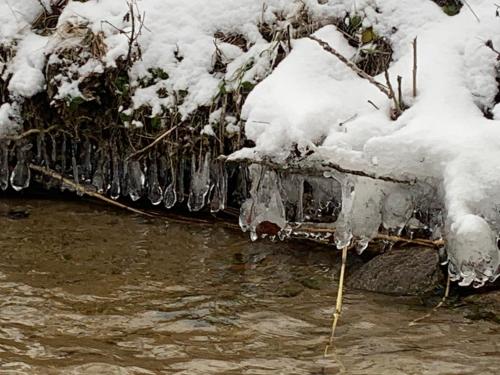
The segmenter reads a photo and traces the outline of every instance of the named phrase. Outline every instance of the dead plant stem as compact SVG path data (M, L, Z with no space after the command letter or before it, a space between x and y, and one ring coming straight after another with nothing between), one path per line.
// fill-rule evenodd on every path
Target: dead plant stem
M335 310L333 316L331 331L329 341L325 348L324 357L327 357L329 349L334 343L335 333L338 322L341 315L343 302L343 292L344 286L345 272L347 260L348 246L345 246L342 251L342 262L340 272L338 291L337 294Z

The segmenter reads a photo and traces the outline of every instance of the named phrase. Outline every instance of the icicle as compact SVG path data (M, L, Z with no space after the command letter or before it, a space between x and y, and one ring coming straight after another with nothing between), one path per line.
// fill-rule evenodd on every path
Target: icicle
M42 133L38 133L36 137L36 148L37 152L36 155L36 159L35 159L37 164L40 165L42 164L42 137L43 137Z
M51 159L48 154L47 147L46 137L43 134L42 136L42 146L41 144L42 150L42 165L44 165L48 167L50 167L51 163Z
M355 184L355 191L353 197L351 212L351 218L352 234L357 240L357 250L360 254L367 248L369 243L378 233L382 220L382 201L383 197L382 190L383 183L370 179L362 177L357 177Z
M142 195L144 190L145 180L145 176L143 172L141 167L141 163L137 160L130 160L128 163L128 190L130 198L134 201L136 201L140 199Z
M75 184L79 185L80 184L79 173L79 167L77 161L77 141L72 141L71 144L71 155L72 169L73 179L75 183ZM78 191L79 196L80 195L84 193L78 190Z
M96 189L97 193L103 194L105 191L105 174L104 170L105 166L104 156L103 154L105 151L101 149L99 152L100 156L97 162L95 169L94 175L92 179L92 184Z
M406 187L396 186L387 194L383 202L382 209L382 220L384 228L394 230L398 236L406 225L412 216L414 209L412 199L412 195Z
M110 189L110 197L114 200L119 199L121 192L120 178L121 172L121 165L116 147L117 146L112 146L112 179Z
M27 160L27 152L30 150L31 146L30 144L21 144L17 146L16 154L17 156L17 162L15 167L10 177L11 186L15 191L19 191L28 187L30 182L31 175Z
M124 196L129 196L129 191L130 193L129 186L129 175L128 171L129 167L128 166L128 162L126 158L124 158L121 162L121 166L120 185L121 195Z
M170 159L171 164L169 169L170 173L166 172L167 176L167 180L168 180L164 195L164 206L168 209L172 208L176 204L177 200L177 174L175 169L173 165L173 161L174 160Z
M8 143L6 142L0 142L0 186L1 190L5 191L8 187L9 181L9 154Z
M286 199L287 217L288 221L303 222L304 218L303 198L304 192L304 179L302 176L293 174L294 175L283 175L281 181L281 185L283 190L282 195Z
M61 147L61 173L63 176L66 172L67 165L66 160L66 154L67 150L66 137L64 133L63 136Z
M177 193L176 191L177 200L179 203L183 203L185 199L185 173L186 163L185 159L181 156L180 156L177 173Z
M350 245L353 236L352 231L351 218L352 220L352 207L354 195L354 182L355 178L350 176L340 177L340 180L342 192L342 209L336 225L335 242L338 249L342 249Z
M219 162L215 163L213 170L214 177L213 178L214 184L212 198L210 205L211 213L222 211L226 208L227 200L227 173L224 162Z
M158 179L158 170L156 158L156 154L151 157L148 173L148 197L150 201L153 205L158 205L162 202L163 198L163 192Z
M259 236L266 235L274 236L278 234L280 230L285 229L286 225L285 208L280 193L279 181L278 176L274 171L269 171L259 166L252 165L250 169L252 185L251 194L251 198L242 205L240 213L240 224L243 230L249 230L251 239L256 240Z
M92 177L92 145L88 138L86 138L83 145L83 158L82 173L85 180L85 182L89 183L91 181Z
M51 162L55 164L56 162L57 164L57 142L54 136L50 135L51 139Z
M192 164L192 168L191 183L190 192L188 200L188 207L190 211L198 211L202 209L205 205L207 196L210 190L210 163L211 157L210 152L206 152L204 162L200 165L198 170L196 170L196 165L195 160L193 155Z

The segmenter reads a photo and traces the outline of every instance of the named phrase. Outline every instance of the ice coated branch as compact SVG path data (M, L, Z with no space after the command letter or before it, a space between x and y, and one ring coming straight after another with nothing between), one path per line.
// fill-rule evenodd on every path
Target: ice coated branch
M279 171L307 175L324 176L322 175L326 172L336 171L341 173L364 177L371 179L394 183L413 185L418 181L415 179L400 179L389 176L379 175L359 170L347 169L335 163L329 162L324 162L316 166L310 166L286 163L277 163L267 159L261 160L254 160L246 158L227 160L227 157L220 157L220 159L230 163L253 164L261 165Z

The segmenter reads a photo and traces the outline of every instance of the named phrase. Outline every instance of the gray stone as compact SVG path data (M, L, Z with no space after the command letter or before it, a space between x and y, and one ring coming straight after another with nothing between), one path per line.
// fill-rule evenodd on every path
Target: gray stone
M399 295L422 295L432 291L442 283L444 278L439 266L439 259L437 251L433 249L417 247L412 248L394 249L372 259L354 272L348 276L347 285L352 288L381 293Z

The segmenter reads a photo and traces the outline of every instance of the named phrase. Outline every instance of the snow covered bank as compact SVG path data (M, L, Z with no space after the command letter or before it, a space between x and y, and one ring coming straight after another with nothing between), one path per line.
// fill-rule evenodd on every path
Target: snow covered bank
M228 188L238 204L247 197L247 177L252 181L251 196L242 206L241 225L256 238L262 233L262 225L272 222L281 238L290 233L290 222L319 221L332 223L339 248L354 242L361 251L380 230L391 234L420 235L447 240L450 275L466 284L479 286L499 276L500 257L498 248L500 187L500 109L498 101L500 26L497 7L487 0L470 0L450 17L432 0L383 0L186 0L102 1L0 0L0 134L12 138L23 130L40 129L33 147L35 161L117 198L126 194L135 200L146 195L154 205L163 202L167 209L187 198L190 209L199 210L209 202L214 212L226 206ZM10 143L4 138L0 160L0 185L4 188L9 162L17 164L9 178L21 189L29 159L24 142ZM370 74L381 84L378 88L309 37L311 33ZM394 91L398 91L397 76L402 77L400 110L394 117L394 101L384 96L386 66ZM216 156L224 154L235 160L255 161L257 165L228 173ZM413 97L413 39L418 38L417 97ZM57 27L52 26L50 15L57 13ZM159 136L165 137L152 148L148 145Z
M301 163L331 161L345 168L398 178L414 179L419 182L402 193L397 186L397 199L392 187L364 178L351 178L353 201L350 207L344 207L341 217L348 221L359 221L359 225L347 225L343 239L353 237L363 240L373 237L381 223L386 224L384 215L378 214L391 205L388 215L413 200L411 191L416 190L419 183L429 184L435 188L443 203L443 233L447 240L451 274L467 285L474 282L479 285L498 276L500 260L497 240L500 229L499 213L500 191L500 119L495 98L498 94L498 55L487 45L500 46L500 19L496 14L496 7L488 1L468 1L479 20L465 7L455 17L448 17L431 1L388 1L377 1L378 11L366 12L366 22L370 22L376 30L389 38L394 49L394 60L388 71L391 77L403 76L403 96L409 107L396 121L391 121L389 114L391 103L379 90L313 41L306 39L295 41L291 54L269 77L252 92L243 110L247 122L245 134L256 143L256 148L239 151L234 157L271 157L281 161L295 143L299 150L315 152ZM327 26L314 34L349 58L358 52L348 44L345 37L334 26ZM412 39L418 37L418 97L412 98ZM410 209L400 218L403 226L420 208L412 202ZM383 74L375 78L385 83ZM485 114L493 113L493 118L486 118ZM365 6L357 2L360 10Z

